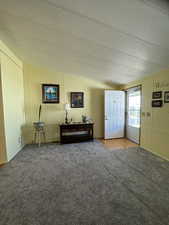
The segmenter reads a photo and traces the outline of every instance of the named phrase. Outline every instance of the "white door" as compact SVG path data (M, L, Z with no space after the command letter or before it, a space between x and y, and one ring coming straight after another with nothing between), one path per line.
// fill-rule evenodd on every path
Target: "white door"
M138 144L139 144L140 140L140 124L141 100L141 88L140 86L138 87L132 88L128 90L127 91L127 107L126 112L127 110L126 128L126 137L132 141L133 141Z
M113 91L107 90L106 89L104 98L105 110L105 125L104 138L106 139L119 138L124 137L125 116L125 93L122 91Z

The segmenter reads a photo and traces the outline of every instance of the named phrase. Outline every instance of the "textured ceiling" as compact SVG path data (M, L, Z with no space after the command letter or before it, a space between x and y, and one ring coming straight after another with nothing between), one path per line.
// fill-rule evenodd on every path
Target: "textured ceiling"
M72 74L77 74L106 82L110 82L120 84L125 84L131 81L136 80L161 70L169 68L169 26L168 1L146 0L28 0L0 0L0 31L1 39L6 43L24 60L30 63L50 68L54 70Z

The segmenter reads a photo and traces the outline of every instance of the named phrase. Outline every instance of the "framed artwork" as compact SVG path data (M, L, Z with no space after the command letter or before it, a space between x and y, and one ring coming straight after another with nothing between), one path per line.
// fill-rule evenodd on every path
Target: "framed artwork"
M53 84L42 84L42 102L45 103L59 103L59 85Z
M71 108L83 108L84 106L84 93L82 92L71 92Z
M153 100L152 103L152 107L162 107L163 105L163 101L161 100Z
M165 103L169 103L169 91L166 91L164 94L164 101Z
M157 91L159 92L153 92L152 97L152 99L161 99L162 97L162 91Z

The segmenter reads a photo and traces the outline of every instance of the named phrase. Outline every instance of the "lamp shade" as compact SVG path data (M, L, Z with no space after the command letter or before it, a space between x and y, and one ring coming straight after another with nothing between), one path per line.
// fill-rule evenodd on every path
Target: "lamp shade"
M70 110L70 104L65 104L64 108L65 108L66 111Z

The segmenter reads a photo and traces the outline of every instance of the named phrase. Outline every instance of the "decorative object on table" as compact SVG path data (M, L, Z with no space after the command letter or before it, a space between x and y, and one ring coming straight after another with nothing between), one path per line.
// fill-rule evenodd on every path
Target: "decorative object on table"
M59 85L55 84L42 84L42 99L43 103L59 103Z
M71 108L83 108L84 106L84 93L82 92L71 92Z
M163 105L163 101L161 100L153 100L152 103L152 107L162 107Z
M166 91L164 94L164 101L165 103L169 103L169 91Z
M93 120L89 117L87 117L87 123L93 123Z
M71 117L70 122L71 123L73 123L73 119Z
M85 123L92 123L92 119L87 116L83 115L82 116L82 122Z
M68 120L68 112L70 109L70 105L69 104L65 104L65 115L66 113L65 119L65 123L68 124L69 123Z
M85 123L87 122L87 117L84 115L82 115L82 122Z
M161 99L162 97L162 91L157 91L159 92L153 92L152 95L152 99Z

